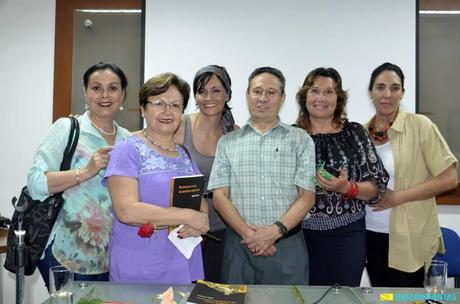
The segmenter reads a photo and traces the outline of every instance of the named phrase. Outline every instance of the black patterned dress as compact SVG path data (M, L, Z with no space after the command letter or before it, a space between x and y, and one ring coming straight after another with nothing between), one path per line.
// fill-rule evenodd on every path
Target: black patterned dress
M376 196L367 202L356 198L343 200L340 193L323 190L320 186L316 185L316 201L307 218L302 222L310 256L310 285L332 285L336 283L346 286L359 286L365 260L365 204L377 204L385 192L389 177L377 153L371 139L361 124L346 121L341 131L337 133L321 134L312 135L315 145L316 157L316 165L323 163L337 169L344 168L348 173L349 179L357 183L369 181L376 185L378 189Z

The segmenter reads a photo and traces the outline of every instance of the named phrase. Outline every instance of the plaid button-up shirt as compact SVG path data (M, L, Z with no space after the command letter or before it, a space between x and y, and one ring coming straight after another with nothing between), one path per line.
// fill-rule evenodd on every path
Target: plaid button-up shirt
M310 136L304 131L298 128L290 126L280 122L269 131L263 134L258 131L249 122L241 129L227 134L220 139L217 150L208 186L209 190L225 187L229 187L229 198L239 211L241 215L249 224L268 225L276 221L285 214L290 206L297 198L299 194L297 187L303 188L312 192L316 191L313 180L316 171L315 162L315 153L314 144Z

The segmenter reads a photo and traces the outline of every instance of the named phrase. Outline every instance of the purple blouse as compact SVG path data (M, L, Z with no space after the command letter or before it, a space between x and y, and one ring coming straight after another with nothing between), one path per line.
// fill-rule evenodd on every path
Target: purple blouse
M112 233L109 247L110 259L110 281L133 283L178 284L187 284L204 277L201 252L201 247L197 245L190 259L186 259L167 238L168 230L161 230L155 231L151 238L142 238L137 235L138 227L121 223L114 214ZM112 175L135 177L138 181L139 195L142 202L163 207L169 207L170 187L171 177L188 175L199 174L198 168L190 159L183 149L179 147L180 156L172 158L164 156L146 145L142 139L137 136L132 136L116 145L110 155L110 160L105 175L104 181Z

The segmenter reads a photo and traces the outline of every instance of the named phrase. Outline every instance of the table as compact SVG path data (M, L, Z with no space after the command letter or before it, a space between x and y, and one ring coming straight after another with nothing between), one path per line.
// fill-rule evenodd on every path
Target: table
M3 302L2 296L3 294L3 283L2 279L3 273L3 257L2 255L6 252L7 248L7 238L8 230L6 229L0 229L0 304L4 303Z
M7 238L8 230L6 229L0 229L0 254L5 253L7 248Z
M170 286L152 285L119 284L106 282L84 282L88 284L84 288L79 287L79 282L75 282L73 290L74 296L74 303L78 303L79 298L86 295L94 288L93 295L106 301L124 301L128 303L160 303L156 296L166 290ZM362 288L350 288L344 287L337 290L331 289L319 304L365 304L404 303L406 304L419 303L415 301L380 301L381 294L388 294L409 296L424 293L424 289L404 288L372 288L372 292L368 294L364 293ZM247 304L251 304L255 303L262 304L298 304L301 302L296 302L292 286L270 285L249 285L248 292ZM321 297L329 287L297 286L305 301L304 304L312 303ZM179 304L185 304L188 296L193 286L191 285L173 286L176 302ZM446 293L456 298L456 301L446 301L443 303L460 303L460 289L449 289ZM49 303L48 300L43 303Z

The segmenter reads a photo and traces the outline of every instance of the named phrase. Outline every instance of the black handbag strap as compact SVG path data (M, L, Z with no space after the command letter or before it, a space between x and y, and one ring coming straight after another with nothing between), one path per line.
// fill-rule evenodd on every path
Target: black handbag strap
M73 117L68 117L71 121L71 127L68 139L68 142L63 154L63 159L61 163L60 170L61 171L65 171L70 169L71 161L73 155L76 149L77 143L78 145L79 133L80 133L79 128L79 124L77 119Z
M67 145L63 153L63 159L61 163L60 170L61 171L65 171L70 169L72 157L76 149L78 142L80 130L78 121L77 119L73 117L68 117L71 121L71 126ZM56 197L62 196L63 192L62 192L54 194L55 198Z

